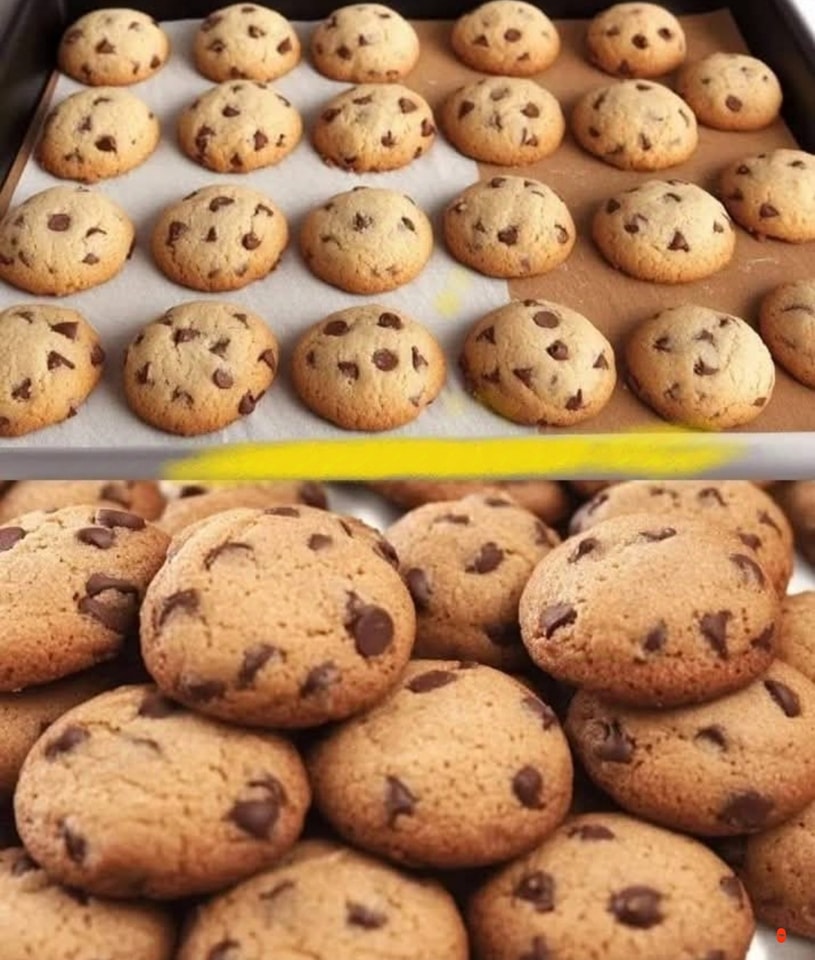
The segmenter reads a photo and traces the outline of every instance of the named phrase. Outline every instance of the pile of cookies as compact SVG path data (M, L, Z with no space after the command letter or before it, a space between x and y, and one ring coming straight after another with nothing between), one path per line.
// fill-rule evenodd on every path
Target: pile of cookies
M815 648L811 642L815 592L784 599L793 561L793 530L778 501L749 482L629 482L603 486L535 482L447 484L410 481L378 485L378 492L410 509L384 531L327 509L326 490L314 483L207 484L25 481L6 485L0 498L0 605L7 623L0 663L0 801L14 802L0 851L0 914L4 960L256 960L270 956L358 960L361 955L447 960L579 960L602 941L604 959L697 957L744 960L758 920L815 939Z
M562 46L556 25L536 6L516 0L491 0L456 21L449 36L457 59L483 76L448 92L438 109L438 125L457 151L507 173L483 178L449 200L441 220L445 247L458 262L484 275L510 280L541 276L566 262L579 236L571 212L553 188L516 170L556 153L568 128L562 106L537 79L556 62ZM568 124L580 147L603 162L628 171L655 172L683 164L698 148L698 123L733 132L763 129L779 115L782 89L768 66L746 55L721 53L689 62L682 24L653 3L621 3L598 15L586 28L586 56L598 70L616 77L579 98ZM673 178L634 182L598 206L591 230L594 242L611 266L651 283L674 284L705 278L733 261L736 235L733 221L758 236L798 243L815 239L815 158L799 149L744 157L721 172L718 199L698 185ZM815 384L815 360L810 349L814 282L807 280L777 290L764 302L760 337L748 321L692 302L638 325L625 347L626 379L640 399L667 420L702 429L731 429L758 417L773 393L776 361L807 386ZM199 300L178 304L134 334L124 358L124 394L133 413L158 430L184 436L215 432L250 414L275 381L280 359L277 340L264 319L238 303ZM202 21L195 32L192 59L199 74L213 83L177 118L177 146L192 162L218 174L246 175L282 161L303 141L305 124L296 106L272 86L302 61L301 39L288 21L272 9L253 3L225 6ZM379 3L341 7L313 30L309 43L312 65L324 77L350 85L324 104L307 135L325 162L360 175L403 168L433 148L437 120L427 100L403 82L420 60L417 30L396 11ZM88 13L65 32L58 52L59 67L87 88L54 105L36 147L39 164L54 177L90 184L126 174L148 161L160 140L160 123L148 105L126 88L155 76L170 60L170 40L159 24L138 11L120 8ZM608 403L617 382L616 351L594 323L566 305L539 299L512 302L472 325L459 355L464 384L478 400L507 420L526 426L572 426L596 415ZM301 334L288 362L295 392L312 413L344 429L379 431L407 425L438 397L447 377L447 362L437 338L411 315L377 303L364 303L322 319ZM100 191L57 185L27 198L0 221L0 279L32 295L62 297L104 284L126 267L137 231L127 212ZM166 207L151 226L150 250L157 269L178 286L207 293L228 293L264 279L275 269L291 240L286 216L271 197L249 186L232 182L205 186ZM409 195L364 183L313 208L299 230L300 255L315 278L367 299L418 279L435 248L431 220ZM0 399L0 436L18 436L73 416L103 375L104 352L95 331L78 312L31 302L0 313L13 345L0 358L10 388ZM676 92L655 80L677 70Z

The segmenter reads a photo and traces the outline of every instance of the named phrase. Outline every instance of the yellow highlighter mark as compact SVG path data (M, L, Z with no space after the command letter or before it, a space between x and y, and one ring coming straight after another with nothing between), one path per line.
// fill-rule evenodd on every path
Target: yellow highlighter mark
M457 318L461 312L461 303L463 295L473 280L468 272L459 267L455 267L450 270L447 282L436 298L435 305L437 313L447 319Z
M205 481L278 479L365 480L419 476L442 478L582 477L595 475L641 477L689 477L707 473L737 462L746 450L746 444L737 438L693 433L673 429L612 436L573 436L473 439L353 439L232 446L198 454L168 466L168 479Z

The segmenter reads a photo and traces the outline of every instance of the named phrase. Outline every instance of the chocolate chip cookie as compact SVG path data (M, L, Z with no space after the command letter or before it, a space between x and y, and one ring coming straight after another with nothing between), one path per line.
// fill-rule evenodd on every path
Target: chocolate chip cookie
M356 172L378 172L398 169L406 166L429 150L435 140L436 128L433 112L425 99L411 89L400 84L362 84L341 93L324 105L312 129L312 143L326 163Z
M572 763L566 742L552 710L514 679L487 666L451 661L417 660L410 663L396 691L372 709L338 727L313 748L308 764L317 806L334 828L352 844L399 862L443 868L485 865L513 857L534 847L560 823L568 810L572 788Z
M163 484L161 489L167 493L168 501L157 524L170 536L174 536L192 524L228 510L239 508L264 509L278 506L303 504L324 510L327 505L326 492L320 484L309 482L268 481L255 483L224 484L198 483Z
M643 78L656 77L669 73L681 65L686 55L686 39L681 23L666 9L656 4L639 2L617 3L596 16L590 23L587 34L587 48L590 61L601 70L612 75Z
M444 236L449 252L460 262L488 276L508 279L542 275L563 263L571 253L576 239L576 229L570 213L564 202L555 191L542 182L514 176L499 176L473 184L450 203L444 213Z
M410 197L392 190L379 188L357 187L350 191L333 196L328 202L310 212L306 218L300 236L301 251L310 270L323 281L351 293L372 294L390 291L410 282L420 274L430 258L433 247L433 232L429 219Z
M616 384L616 369L613 348L596 327L582 315L559 304L540 300L514 301L488 314L476 322L467 335L460 358L460 365L469 391L485 405L507 419L521 424L567 426L584 421L599 413L609 400Z
M0 523L6 523L17 516L36 511L50 511L70 506L85 506L90 504L124 510L135 514L147 520L154 520L161 515L165 501L155 481L43 480L26 480L14 483L0 498Z
M195 35L193 54L196 67L201 74L215 82L242 79L264 82L273 80L291 71L301 59L301 44L293 27L285 18L274 10L258 4L238 3L217 10L204 19Z
M253 412L257 404L271 386L277 372L279 348L276 337L260 317L240 306L223 302L193 301L172 308L161 317L143 327L126 349L123 379L126 399L133 412L147 423L168 433L191 436L214 432Z
M37 295L61 296L82 291L106 282L121 271L130 255L135 241L134 227L124 210L104 195L81 187L57 186L37 193L7 213L0 223L0 279L22 290Z
M413 26L395 10L383 5L374 3L359 3L338 8L313 31L311 42L311 52L314 65L318 71L330 79L352 83L372 83L391 82L401 79L412 71L418 60L420 52L419 38Z
M757 916L764 923L809 938L815 938L815 904L812 893L815 888L815 802L797 816L770 830L752 836L747 840L744 864L740 871L741 877Z
M450 481L427 479L410 479L397 481L382 481L371 484L372 488L394 504L405 509L411 509L427 503L459 499L471 494L496 492L507 494L521 506L533 513L546 523L552 525L559 524L569 512L570 502L566 489L558 482L545 480L483 481L470 480Z
M776 362L798 381L815 390L815 280L803 280L781 285L769 293L762 301L760 315L760 332Z
M225 184L202 188L166 208L159 217L152 234L152 253L157 266L172 281L186 287L206 292L222 292L239 289L268 275L277 265L288 242L288 227L284 215L266 195L247 187Z
M725 430L748 424L757 418L771 398L775 384L775 369L770 353L755 330L743 319L705 307L688 304L666 310L636 326L625 348L629 384L640 399L668 421L703 430Z
M55 880L101 896L171 899L224 888L276 862L298 839L311 796L304 768L295 747L278 735L249 732L189 712L163 697L154 687L146 685L123 687L101 695L63 715L38 741L24 763L15 797L16 821L27 850Z
M417 610L416 657L473 660L508 670L526 665L528 660L521 641L518 620L518 604L521 592L537 562L560 540L540 519L497 491L491 494L472 494L459 500L432 503L415 508L387 529L386 536L399 557L399 566Z
M815 682L815 591L810 590L787 596L783 599L778 631L777 652L779 659L790 665Z
M784 597L793 571L793 533L785 515L772 498L753 483L737 480L682 480L620 482L601 491L574 514L570 523L570 535L584 534L598 524L612 517L636 513L649 513L667 522L678 516L723 528L740 540L747 555L754 558L775 586L779 596Z
M181 114L178 125L179 144L186 155L202 166L217 172L245 173L279 163L298 145L302 135L302 119L290 101L261 81L228 81L213 88L199 97Z
M223 951L242 950L244 944L260 944L274 956L295 955L332 958L336 960L358 960L362 956L397 956L402 960L468 960L467 932L450 895L436 881L416 879L380 862L334 843L313 840L302 842L275 867L211 901L198 912L183 941L177 960L210 960Z
M766 669L772 660L780 600L768 576L738 537L697 520L672 517L667 521L645 513L611 518L555 548L538 564L521 597L519 609L523 641L536 664L562 681L585 687L625 703L640 706L671 706L705 701L743 687Z
M506 76L528 77L544 72L555 61L560 51L561 43L557 29L547 15L535 5L517 0L490 0L460 17L453 26L451 41L454 52L466 65L479 72Z
M712 128L729 131L750 131L762 129L772 123L778 116L782 103L782 89L776 76L765 62L744 54L717 52L684 66L677 78L677 92L691 107L700 123Z
M442 348L433 335L422 325L405 314L376 304L339 311L306 330L298 341L291 359L292 382L300 399L315 414L347 430L380 431L393 429L415 420L438 396L446 378L446 364Z
M169 58L170 46L169 38L156 21L142 12L126 8L97 9L81 17L69 27L63 35L58 50L58 64L62 71L81 83L92 86L123 86L138 83L151 77L163 67Z
M613 166L626 170L651 171L669 168L685 162L694 152L698 144L698 131L695 117L684 101L666 86L641 80L629 80L589 91L579 100L572 114L572 131L583 148Z
M85 957L103 957L107 960L171 960L176 939L174 925L169 916L153 906L99 900L76 890L70 890L57 885L19 846L0 851L0 925L3 930L3 960L28 960L33 957L46 957L50 960L78 960Z
M445 135L460 153L482 162L505 166L522 166L534 164L553 153L561 144L565 131L565 120L558 100L547 90L532 80L510 77L484 78L457 88L445 99L440 115Z
M676 284L702 279L715 273L729 263L735 251L735 231L723 205L699 186L676 179L652 180L613 196L597 209L591 232L600 251L613 267L639 279L660 283Z
M5 586L0 597L0 615L4 621L4 655L0 671L0 691L12 691L64 677L116 656L138 627L140 601L147 586L163 562L169 538L164 533L135 514L119 510L88 506L25 514L0 527L0 575Z
M186 529L145 597L141 618L142 652L149 671L164 692L199 711L242 724L275 727L307 727L346 717L377 702L394 686L409 656L415 636L415 615L410 595L390 561L380 554L369 530L357 529L342 518L305 506L280 506L262 510L230 510ZM213 629L218 633L218 645L210 644ZM269 628L271 610L275 629Z
M0 693L0 736L4 748L0 756L0 803L13 795L20 769L29 751L47 728L65 712L104 691L118 685L123 672L115 661L55 682L10 693Z
M755 929L753 912L739 880L725 863L696 841L617 813L601 812L572 817L534 851L500 871L483 885L469 907L469 926L477 960L582 960L602 945L602 960L631 960L635 957L663 958L683 956L717 960L736 960L745 956Z
M3 337L0 345L0 437L18 437L61 422L77 413L79 409L96 387L101 377L105 354L96 331L79 312L49 305L22 304L0 312Z
M741 226L760 238L772 238L794 243L801 243L815 240L815 155L799 150L779 149L768 153L751 156L728 165L720 176L720 192L731 215Z
M627 811L672 828L705 836L734 835L768 829L794 816L815 799L815 742L811 734L815 713L815 684L786 664L776 662L748 687L709 703L670 710L645 710L614 704L584 690L577 693L570 704L566 728L590 776Z
M156 149L160 138L160 123L147 104L126 90L112 87L80 91L64 99L48 114L37 150L37 159L44 169L56 177L90 183L124 174L144 163Z

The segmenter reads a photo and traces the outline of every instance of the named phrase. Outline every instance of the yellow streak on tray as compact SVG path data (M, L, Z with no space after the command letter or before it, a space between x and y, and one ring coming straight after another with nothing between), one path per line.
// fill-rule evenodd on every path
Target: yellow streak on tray
M453 440L437 439L357 439L234 446L202 453L168 465L166 475L169 479L205 481L279 479L362 480L431 475L435 478L538 476L549 477L602 475L682 477L697 476L734 463L744 454L747 445L737 438L700 434L669 428L661 431L635 432L616 437L571 436L539 438Z

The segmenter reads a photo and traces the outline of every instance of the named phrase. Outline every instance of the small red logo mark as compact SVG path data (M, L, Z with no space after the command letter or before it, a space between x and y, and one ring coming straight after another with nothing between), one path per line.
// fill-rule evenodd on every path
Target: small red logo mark
M777 942L782 943L786 941L787 934L785 928L778 928L776 935Z

